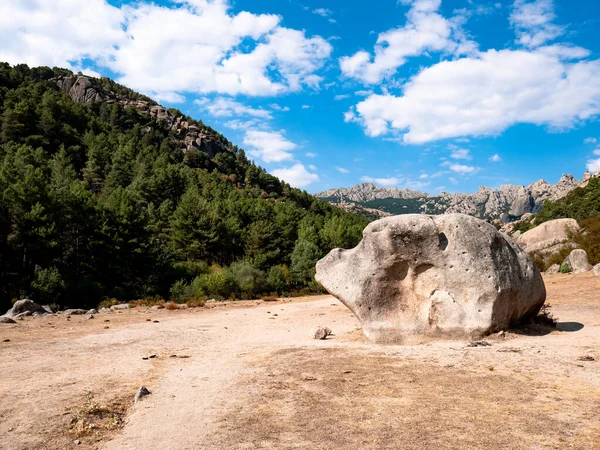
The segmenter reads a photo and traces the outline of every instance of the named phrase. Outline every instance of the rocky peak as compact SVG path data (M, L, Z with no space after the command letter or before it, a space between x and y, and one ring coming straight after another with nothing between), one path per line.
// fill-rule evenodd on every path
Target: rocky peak
M96 78L84 75L79 74L75 75L65 75L57 77L51 80L74 101L80 104L87 105L95 103L119 103L125 108L133 106L140 115L149 115L157 121L162 123L176 135L183 151L188 152L196 149L204 152L213 158L216 154L231 150L222 144L211 130L201 127L194 123L190 123L181 115L176 115L163 106L150 101L140 95L135 99L120 97L100 84Z

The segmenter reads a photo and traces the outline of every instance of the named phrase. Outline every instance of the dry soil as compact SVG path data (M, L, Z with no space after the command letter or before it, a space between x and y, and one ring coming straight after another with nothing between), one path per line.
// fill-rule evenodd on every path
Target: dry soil
M378 346L365 341L356 318L334 298L326 296L275 302L247 302L173 311L137 308L84 320L86 316L29 318L14 325L0 325L0 449L258 449L600 449L600 279L590 273L581 275L553 275L545 278L552 313L559 319L558 329L532 327L485 339L491 346L470 347L467 341L437 342L406 346ZM325 341L311 340L311 330L318 325L329 326L335 334ZM134 394L142 384L153 393L133 405Z

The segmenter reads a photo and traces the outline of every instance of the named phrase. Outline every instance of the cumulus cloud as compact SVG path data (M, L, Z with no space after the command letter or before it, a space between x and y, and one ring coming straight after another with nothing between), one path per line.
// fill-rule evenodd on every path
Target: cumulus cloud
M593 152L594 155L599 156L600 156L600 148L596 149Z
M224 97L218 97L217 99L211 100L205 98L197 100L194 103L200 106L215 117L249 116L269 120L273 117L270 112L262 108L255 108L245 105L230 98Z
M598 159L587 160L587 170L593 173L599 171L600 171L600 158Z
M351 96L348 94L337 94L339 95L335 95L334 100L337 101L343 100L348 98Z
M249 153L253 156L259 158L265 162L269 163L274 162L280 162L294 159L292 152L298 146L284 137L283 132L271 131L247 130L242 142L250 148Z
M452 171L456 173L463 174L472 174L478 172L480 169L477 167L453 163L447 161L441 164L441 165L445 167L447 167Z
M500 156L497 154L495 154L489 158L489 161L492 162L500 162L502 160Z
M537 0L533 1L523 0L516 0L513 5L513 10L510 16L510 22L516 31L518 43L530 48L537 47L560 36L565 33L565 28L552 23L556 17L554 11L554 5L553 0Z
M404 143L424 143L446 138L473 136L495 135L518 123L545 125L556 130L567 129L592 118L600 112L600 60L567 63L557 56L538 51L512 50L489 50L478 55L451 61L444 61L424 69L403 86L403 95L372 95L345 114L345 121L361 123L368 135L373 137L385 135L391 132L402 134ZM515 70L516 66L524 70Z
M597 141L597 139L593 137L587 137L589 138L584 139L584 144L595 144Z
M300 188L305 187L319 180L318 175L310 172L301 163L297 163L290 167L273 170L271 174L285 181L291 185Z
M452 151L450 157L454 159L471 160L472 158L468 149L461 148L455 147L457 146L452 146L451 149Z
M308 152L304 155L307 157L311 158L315 158L317 155L314 153Z
M401 180L395 177L385 178L375 178L367 176L363 176L362 178L361 176L361 181L371 183L375 183L384 186L394 186L399 184Z
M231 13L229 0L179 0L170 8L147 2L138 2L116 8L101 0L33 0L29 1L7 0L0 3L0 33L11 38L0 40L0 59L13 63L24 62L34 65L64 66L74 68L81 66L84 60L89 60L118 74L118 80L130 87L166 99L190 92L199 93L242 94L254 96L269 95L318 87L321 77L316 73L329 57L333 47L320 36L308 37L304 31L281 27L281 17L271 14Z
M399 67L405 64L408 58L421 55L426 52L443 52L453 54L467 54L473 52L476 48L476 44L467 39L461 28L464 18L458 17L448 20L441 16L438 12L442 0L402 0L403 3L411 6L406 15L407 19L405 25L379 34L375 47L373 57L369 52L362 50L351 56L342 57L339 61L342 72L345 76L357 79L368 84L378 83L384 78L393 75Z

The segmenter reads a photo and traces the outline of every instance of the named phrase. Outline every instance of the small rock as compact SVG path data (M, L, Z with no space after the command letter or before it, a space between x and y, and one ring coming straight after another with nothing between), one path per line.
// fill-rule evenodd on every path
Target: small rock
M15 320L12 319L8 317L2 316L0 318L0 324L16 324Z
M160 323L159 320L153 320L153 323Z
M104 329L109 329L109 326L104 326Z
M153 320L149 318L145 320L148 322L151 322Z
M11 342L10 339L5 339L4 338L3 343L6 343Z
M595 361L595 358L591 356L587 355L589 356L583 356L578 358L578 361L589 361L587 362Z
M491 344L485 341L473 341L468 344L467 347L490 347L491 345Z
M560 265L558 264L552 264L544 273L547 275L551 275L560 273Z
M593 271L594 275L600 277L600 263L593 267Z
M81 443L81 441L79 440L75 440L74 443L76 445L80 445Z
M156 306L152 306L151 309L156 310L164 309L164 306L160 305L154 305Z
M582 249L574 249L565 260L564 263L569 265L572 269L572 273L583 273L588 271L592 269L592 267L588 261L588 256L586 251Z
M93 314L89 314L86 318L86 320L94 319L94 315Z
M504 337L506 336L506 332L504 330L497 333L498 338L499 337Z
M102 313L110 313L115 312L109 308L104 307L99 311Z
M120 310L122 310L129 309L130 305L128 304L117 304L119 305L115 305L111 306L111 310L115 311Z
M105 319L104 322L106 323L111 321L109 319Z
M64 314L69 315L83 315L88 313L88 311L83 309L68 309L64 311Z
M323 340L327 339L328 336L332 334L332 330L327 327L323 327L319 326L313 332L313 338L319 340Z
M98 314L98 310L93 308L89 310L88 309L87 314Z
M151 393L146 387L142 386L141 386L136 394L134 398L134 403L136 403L141 400L144 396L150 395Z

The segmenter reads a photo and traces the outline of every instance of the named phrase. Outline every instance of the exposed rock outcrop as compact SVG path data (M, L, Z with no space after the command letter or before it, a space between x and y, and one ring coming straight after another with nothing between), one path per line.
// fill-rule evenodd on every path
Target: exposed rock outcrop
M539 272L527 254L509 238L496 230L493 226L473 217L458 214L431 216L413 214L382 219L372 223L364 230L363 239L356 248L349 250L335 249L317 264L316 279L332 294L338 298L357 315L368 338L377 342L401 343L409 341L411 337L475 337L507 328L537 313L545 301L545 287Z
M591 270L592 266L589 264L587 252L582 249L574 249L565 260L563 263L569 265L573 273L583 273Z
M13 318L23 315L31 315L35 313L45 314L49 313L45 308L33 301L28 299L23 299L14 303L12 308L7 311L4 316L6 317Z
M597 264L593 267L593 271L594 275L600 277L600 263L598 264Z
M572 190L580 186L580 182L571 175L563 175L556 184L550 184L542 179L528 186L503 185L498 189L493 189L481 186L477 192L466 194L452 194L445 192L435 196L420 192L407 189L387 188L379 187L372 183L364 183L348 188L333 189L315 194L319 198L327 199L337 206L343 202L354 202L361 206L370 206L361 203L384 199L395 199L408 200L419 205L419 212L426 214L442 214L459 213L487 219L501 219L506 222L519 218L526 214L540 212L545 200L556 200L565 196ZM398 205L397 209L393 211L385 210L394 214L404 214L406 205Z
M560 273L560 265L558 264L553 264L547 269L546 269L544 273L547 275L552 275Z
M174 114L169 110L141 96L136 99L127 98L116 94L104 88L96 78L83 75L65 75L52 79L62 91L66 92L75 102L86 105L97 103L120 103L124 108L133 107L140 115L148 115L164 125L176 135L181 149L186 152L196 149L205 153L212 157L219 153L232 151L223 144L215 133L206 128L202 128L194 123L189 123L184 116Z
M536 252L543 256L548 256L559 251L568 244L568 240L571 234L581 230L579 225L575 219L557 219L551 221L545 222L521 235L517 239L517 243L525 250L530 253Z

